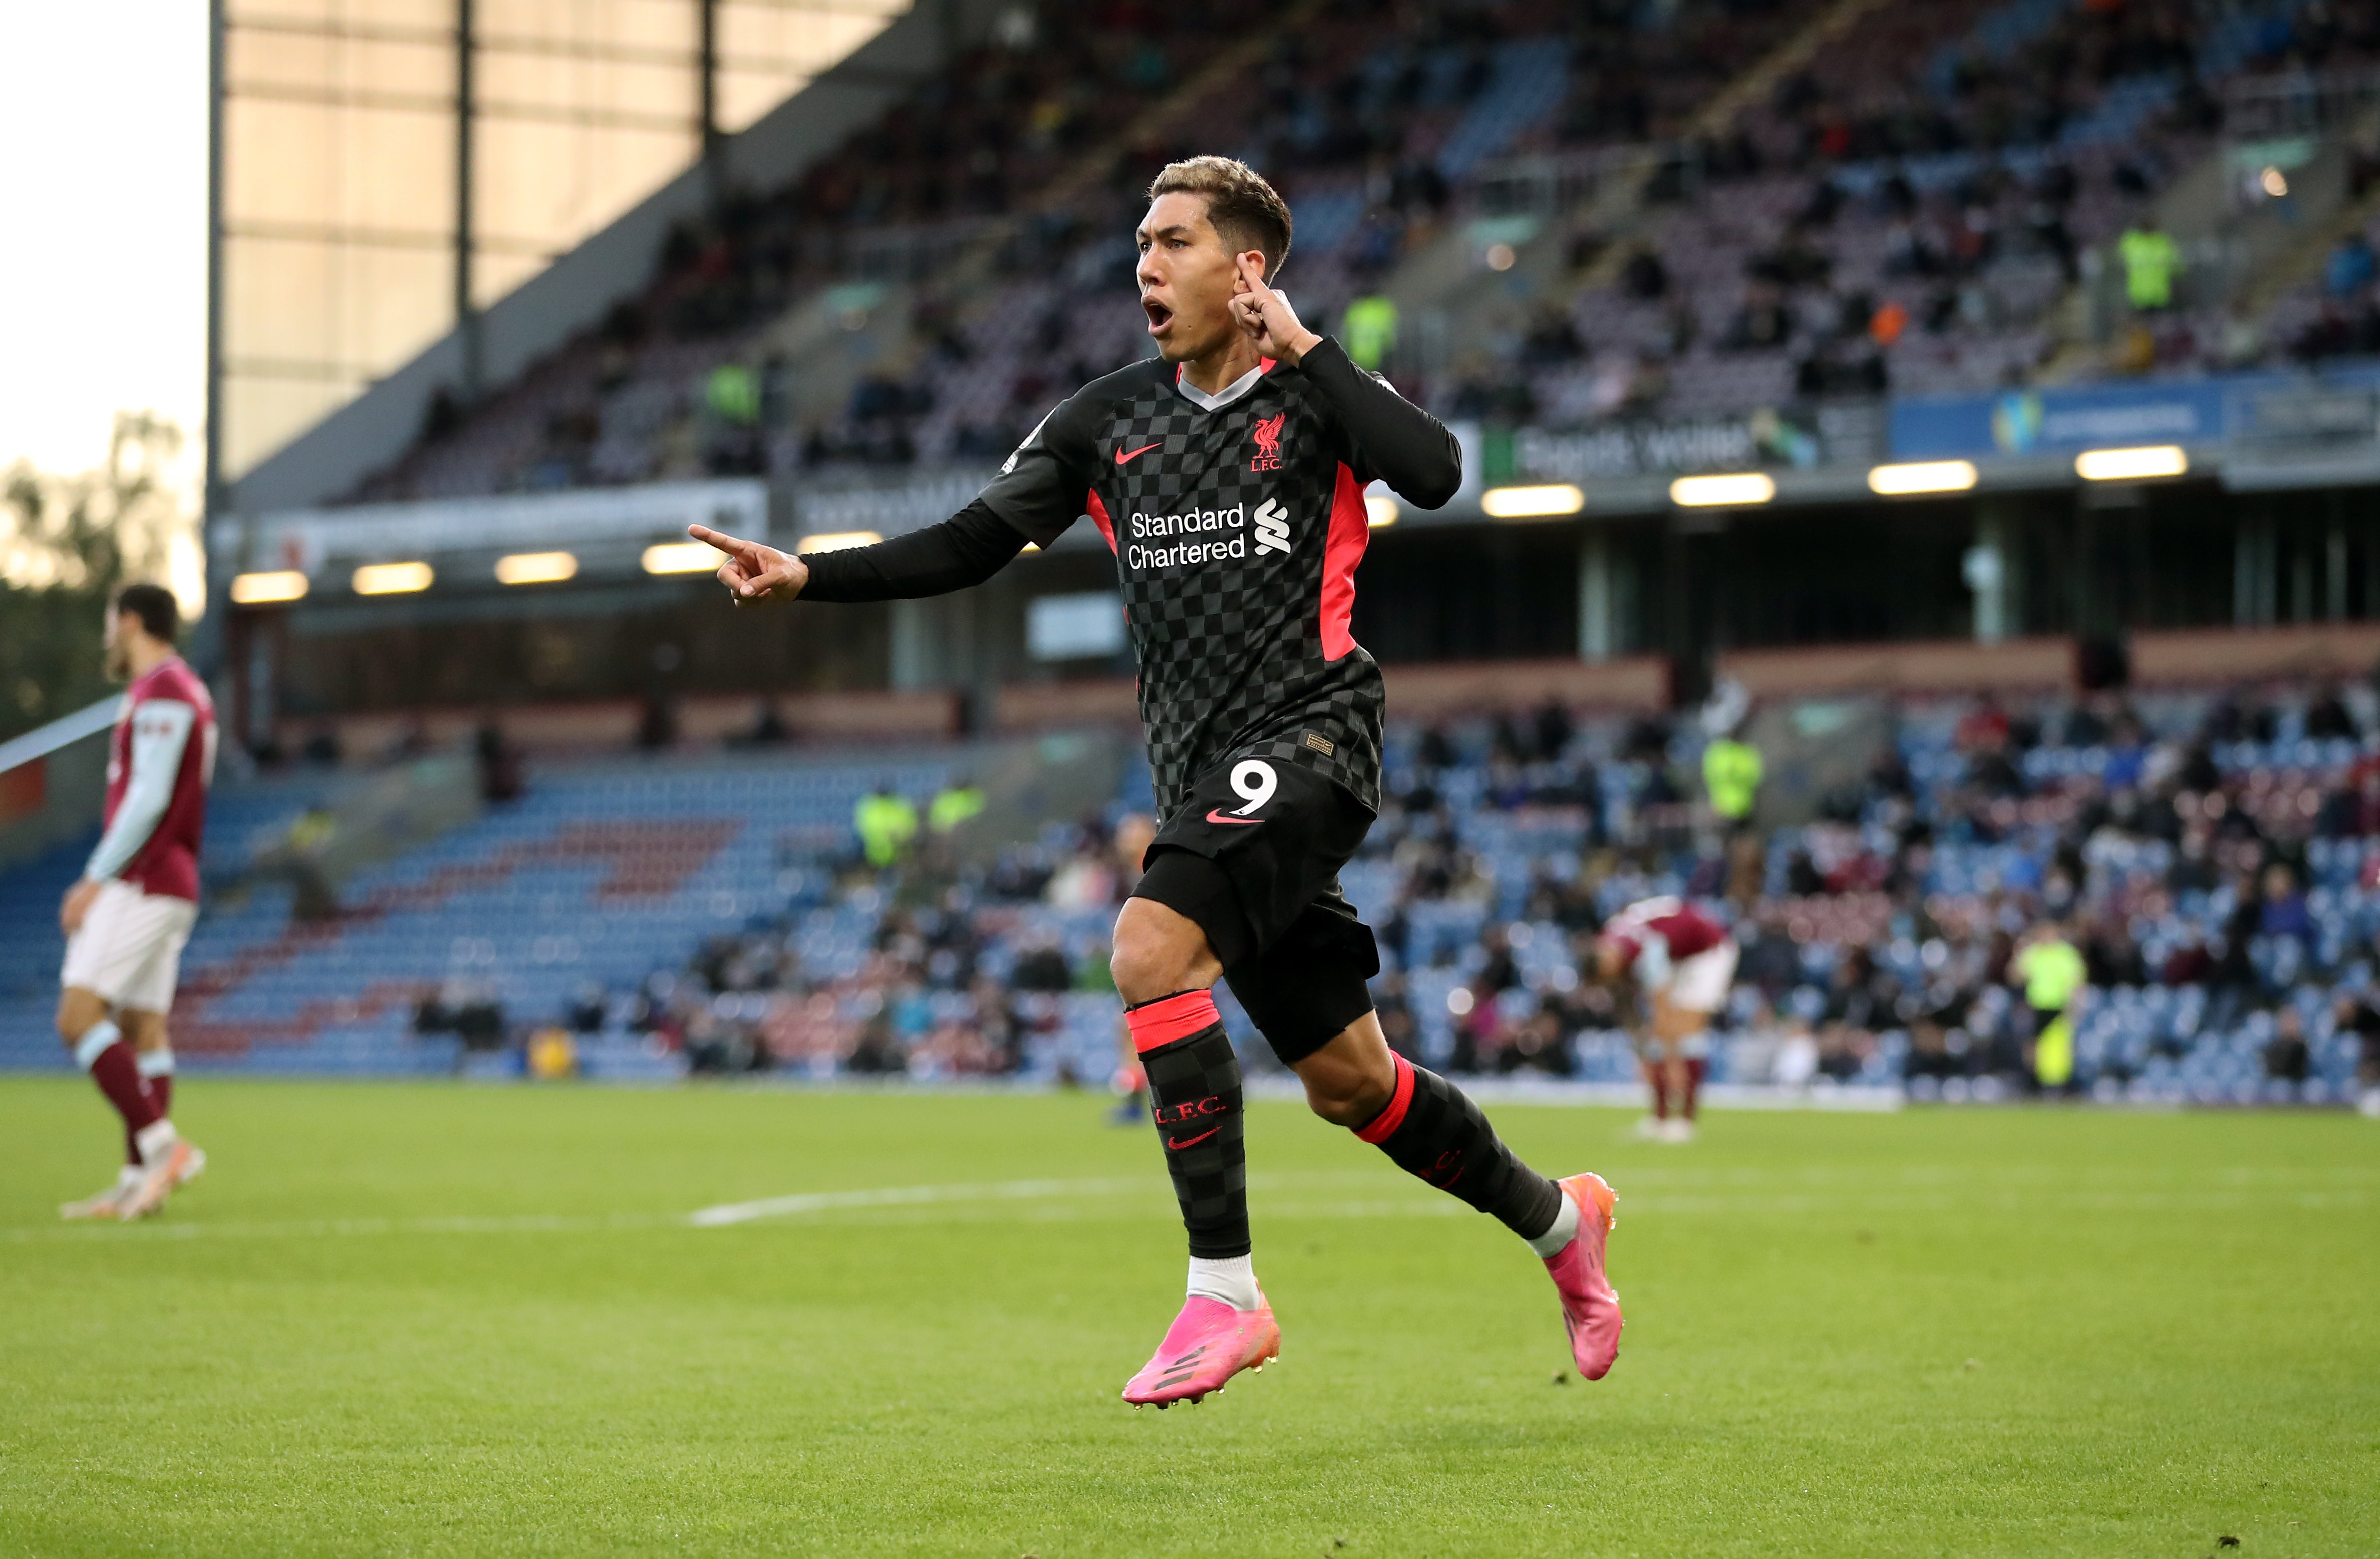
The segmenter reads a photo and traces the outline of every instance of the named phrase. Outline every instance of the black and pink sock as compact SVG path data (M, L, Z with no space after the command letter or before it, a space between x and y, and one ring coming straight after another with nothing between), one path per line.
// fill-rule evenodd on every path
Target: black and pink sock
M1248 1257L1252 1246L1246 1203L1242 1079L1236 1057L1208 991L1181 993L1127 1009L1126 1018L1147 1081L1151 1108L1189 1238L1189 1252L1196 1261Z
M1500 1139L1475 1102L1451 1082L1392 1054L1397 1080L1389 1104L1372 1122L1355 1130L1359 1139L1380 1148L1401 1168L1500 1221L1525 1240L1536 1241L1556 1224L1565 1200L1560 1188L1522 1163Z

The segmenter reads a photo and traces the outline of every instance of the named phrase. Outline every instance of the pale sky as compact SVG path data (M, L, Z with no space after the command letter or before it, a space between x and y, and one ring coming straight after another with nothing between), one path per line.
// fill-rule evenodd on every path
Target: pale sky
M0 194L6 198L0 235L0 468L23 456L52 471L77 472L99 464L117 409L156 409L182 424L195 450L202 417L205 284L207 6L203 0L0 0L0 57L11 65L0 102Z

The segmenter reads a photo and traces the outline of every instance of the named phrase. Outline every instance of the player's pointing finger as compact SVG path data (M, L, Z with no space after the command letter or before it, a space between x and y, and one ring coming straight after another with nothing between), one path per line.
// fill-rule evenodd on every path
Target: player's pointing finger
M699 524L689 524L686 530L694 538L722 550L741 560L750 562L754 556L754 547L752 543Z

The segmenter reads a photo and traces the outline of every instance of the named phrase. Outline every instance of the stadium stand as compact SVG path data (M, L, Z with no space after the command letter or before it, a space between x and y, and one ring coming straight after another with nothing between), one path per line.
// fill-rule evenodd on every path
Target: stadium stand
M209 877L216 890L184 959L183 1000L176 1014L176 1045L192 1054L272 1069L370 1072L450 1069L462 1064L459 1040L412 1037L419 1009L443 993L463 1007L491 980L510 1012L557 1014L591 971L641 961L640 948L682 957L719 927L817 897L801 870L784 866L821 827L841 835L856 798L880 777L912 787L938 782L940 767L914 762L854 767L711 762L694 767L583 765L540 777L531 792L427 846L360 872L344 885L335 912L301 920L287 883L258 880L250 868L322 799L323 781L301 779L225 786L211 810ZM61 945L49 916L81 857L69 846L11 877L8 964L0 968L11 998L1 1041L12 1065L51 1059L44 1014ZM831 915L803 923L813 968L839 969L860 956L846 921ZM614 1073L646 1064L632 1042L590 1054L589 1069Z
M2372 157L2353 152L2347 192L2309 224L2291 207L2286 287L2237 240L2224 120L2304 99L2319 145L2374 140L2368 89L2380 36L2362 8L1961 0L1925 7L1684 3L1648 20L1633 7L1433 4L1387 14L1374 0L1318 0L1302 6L1165 17L1131 7L1045 6L1035 31L980 47L787 188L746 193L664 246L651 287L474 411L444 408L411 451L352 495L377 502L746 473L832 484L897 467L988 464L1072 386L1146 349L1127 298L1134 189L1168 155L1220 147L1271 171L1301 216L1291 288L1309 316L1330 321L1360 293L1411 291L1518 187L1550 180L1570 191L1524 223L1507 276L1445 288L1444 347L1400 360L1399 378L1442 415L1570 429L1633 416L1690 419L1835 399L1978 390L2119 372L2244 368L2365 352L2380 340L2368 266L2354 263ZM2174 190L2213 179L2170 305L2138 310L2124 296L2120 239ZM1122 153L1084 154L1079 129L1127 126ZM1642 185L1619 209L1597 201L1615 169Z
M1550 425L1572 425L1622 409L1700 416L1828 396L1984 390L2084 370L2058 359L2078 335L2076 299L2088 274L2119 283L2121 234L2149 220L2158 196L2216 155L2228 94L2256 95L2290 72L2369 69L2374 42L2367 24L2288 5L2216 12L2181 5L2076 6L2047 0L1888 9L1860 23L1855 43L1824 50L1691 154L1693 183L1666 225L1536 324L1520 358L1525 388L1506 389ZM2131 317L2145 336L2086 365L2095 370L2249 368L2273 359L2304 329L2301 294L2264 322L2229 322L2232 290L2215 284Z
M1656 893L1689 895L1730 918L1745 950L1737 992L1711 1062L1716 1080L1801 1087L1900 1087L1918 1099L1996 1099L2025 1091L2026 1017L2006 983L2013 940L2047 917L2063 920L2091 968L2075 1087L2104 1101L2338 1102L2380 1086L2380 702L2367 688L2302 687L2232 694L2162 689L2084 699L1905 700L1865 777L1825 795L1814 820L1730 842L1692 801L1701 737L1692 723L1579 718L1561 709L1393 732L1388 809L1344 883L1380 931L1379 1005L1394 1042L1449 1070L1623 1082L1634 1070L1611 993L1583 975L1596 926L1627 902ZM532 1035L561 1030L583 1074L618 1078L782 1068L798 1075L1099 1080L1113 1066L1118 1004L1105 979L1105 941L1150 792L1137 769L1099 817L1050 829L976 870L929 858L888 872L861 866L851 832L854 803L883 781L920 801L968 761L958 746L890 761L701 755L540 768L524 797L346 883L335 913L300 920L285 883L255 880L254 865L323 798L322 779L227 785L211 814L212 898L188 957L176 1042L202 1066L366 1073L515 1070ZM67 848L11 874L0 990L0 1060L12 1066L60 1065L46 1020L59 941L49 910L80 857ZM1258 1066L1270 1060L1228 1001L1226 1015Z
M416 448L354 494L363 502L445 497L714 474L832 475L841 470L997 458L1060 394L1146 349L1128 299L1135 191L1166 157L1221 146L1274 171L1299 213L1295 281L1300 305L1322 319L1441 229L1478 168L1522 145L1605 143L1672 119L1755 58L1806 7L1684 3L1647 29L1630 7L1435 3L1392 8L1370 0L1323 0L1278 12L1241 6L1162 17L1133 7L1046 6L1034 34L981 48L789 188L739 196L712 225L681 228L663 250L652 286L470 415L441 407ZM1609 77L1658 82L1627 115L1608 121L1588 110L1579 84ZM1081 128L1128 126L1122 155L1077 156Z

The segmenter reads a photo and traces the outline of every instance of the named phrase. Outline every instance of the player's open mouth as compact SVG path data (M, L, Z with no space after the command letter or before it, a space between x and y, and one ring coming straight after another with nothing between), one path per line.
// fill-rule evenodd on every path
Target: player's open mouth
M1173 316L1173 311L1169 305L1151 298L1144 297L1141 301L1145 311L1149 319L1148 332L1153 335L1162 335L1169 326Z

